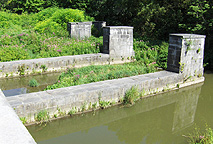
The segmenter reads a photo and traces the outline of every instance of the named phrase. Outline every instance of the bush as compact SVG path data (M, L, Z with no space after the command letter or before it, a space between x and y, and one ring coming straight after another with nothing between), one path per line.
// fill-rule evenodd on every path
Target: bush
M167 64L168 48L169 44L165 42L159 41L148 41L138 40L134 39L133 47L135 52L135 56L136 60L141 61L143 63L147 65L154 64L158 67L165 69L167 68Z
M79 10L75 9L64 9L55 7L51 7L34 14L26 14L24 13L20 15L13 13L2 11L0 11L0 35L8 34L10 35L14 32L8 32L7 29L10 29L14 27L19 29L18 32L16 29L12 29L13 31L17 31L16 33L17 35L17 32L22 33L23 33L23 31L35 30L40 33L58 33L60 37L61 35L61 31L65 33L66 33L66 30L67 22L75 22L92 21L95 19L93 18L85 15L84 11Z
M36 79L31 79L29 82L29 86L32 87L37 87L39 84Z
M94 20L94 19L85 15L84 11L82 11L75 9L66 9L52 8L48 8L44 10L35 15L36 19L38 19L39 22L35 24L35 30L41 33L48 32L54 32L56 33L61 31L62 30L66 30L68 21L69 22L77 22L90 21Z

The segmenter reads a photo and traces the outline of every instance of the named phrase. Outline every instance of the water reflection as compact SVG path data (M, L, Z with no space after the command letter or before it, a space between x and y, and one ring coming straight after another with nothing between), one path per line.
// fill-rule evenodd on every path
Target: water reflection
M0 79L0 89L2 90L6 97L11 96L28 93L41 91L42 90L48 85L52 84L56 82L60 73L48 73L50 74L45 74L32 76L20 77L12 78L8 78ZM36 79L40 85L37 87L30 87L28 86L29 82L32 78Z
M50 143L52 144L60 142L61 144L70 142L77 143L101 143L99 142L94 142L98 134L98 139L103 139L102 143L109 143L109 139L113 143L120 143L137 144L141 143L145 144L158 143L165 144L178 143L182 143L186 142L185 138L181 137L183 130L185 130L193 124L195 119L195 115L197 107L199 97L201 90L202 83L196 85L173 91L144 99L138 102L132 107L126 107L118 106L110 108L105 110L97 111L94 113L88 113L83 116L79 115L71 118L70 117L54 121L50 123L45 127L41 127L36 125L27 127L35 139L35 140L41 144L43 143L47 144Z

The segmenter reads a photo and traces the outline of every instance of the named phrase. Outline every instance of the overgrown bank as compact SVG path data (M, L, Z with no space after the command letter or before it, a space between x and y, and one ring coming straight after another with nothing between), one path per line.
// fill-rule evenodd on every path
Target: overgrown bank
M124 64L122 65L115 65L95 66L91 66L80 68L69 68L59 76L58 81L54 84L49 86L44 90L49 90L59 88L72 86L77 85L86 84L88 83L101 81L115 79L132 76L144 74L154 72L156 71L156 62L151 63L147 65L140 61L138 63L136 60L136 62Z

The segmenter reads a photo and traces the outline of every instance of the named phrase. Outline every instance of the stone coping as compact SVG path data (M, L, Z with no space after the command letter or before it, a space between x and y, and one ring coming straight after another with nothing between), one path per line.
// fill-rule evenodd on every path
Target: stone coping
M103 28L114 29L125 29L123 28L128 29L134 29L134 27L128 26L107 26Z
M110 59L110 54L98 53L96 54L85 54L81 55L65 56L57 57L45 58L33 59L25 60L21 60L6 62L0 62L0 78L11 77L19 76L20 72L18 71L20 66L24 66L25 68L25 73L24 75L36 74L48 72L52 72L61 71L65 70L68 67L80 67L92 65L98 65L115 64L119 64L133 61L126 58L127 59ZM42 65L46 67L47 68L44 72L42 68L41 67Z
M1 113L0 122L0 143L3 144L34 144L36 143L26 128L22 123L21 121L6 99L4 95L0 89L0 115Z
M86 25L84 24L92 25L92 22L68 22L72 25Z
M206 36L205 35L191 34L182 34L178 33L178 34L173 33L175 34L170 34L171 36L175 36L184 38L188 38L192 39L197 38L205 38Z

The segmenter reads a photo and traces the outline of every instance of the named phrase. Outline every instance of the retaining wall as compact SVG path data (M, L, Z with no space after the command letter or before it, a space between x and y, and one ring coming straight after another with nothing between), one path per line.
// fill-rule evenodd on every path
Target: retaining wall
M116 64L128 62L131 62L131 60L125 59L118 59L114 60L110 58L109 54L97 53L99 54L87 54L81 55L67 56L48 58L44 58L27 60L23 60L7 62L0 62L0 78L7 77L11 77L18 76L22 75L20 70L22 66L25 69L23 75L35 74L44 72L41 66L44 65L47 69L46 68L45 72L47 72L63 71L68 67L80 67L92 65L99 65L112 64Z
M3 144L34 144L36 143L32 137L29 133L25 126L24 126L19 118L6 99L4 95L0 89L0 115L1 113L0 122L0 143Z

